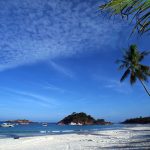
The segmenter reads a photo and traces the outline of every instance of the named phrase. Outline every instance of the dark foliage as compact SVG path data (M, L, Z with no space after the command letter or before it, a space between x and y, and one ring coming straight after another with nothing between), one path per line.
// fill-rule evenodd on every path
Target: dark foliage
M121 123L126 124L146 124L150 123L150 117L140 117L138 118L134 118L128 119Z
M136 45L130 45L129 49L128 49L125 51L123 56L122 59L118 60L117 59L117 63L119 63L119 70L125 70L124 74L123 75L120 80L121 82L125 80L125 79L129 77L130 78L130 82L132 86L135 82L136 84L137 78L140 81L148 95L150 96L150 93L146 87L144 83L146 80L146 82L148 81L148 77L150 77L150 66L145 65L141 63L144 58L149 54L150 54L150 52L149 51L145 51L141 52L139 51Z
M69 115L59 122L59 123L66 124L71 124L69 123L73 122L77 124L80 123L84 125L89 124L103 124L108 123L103 119L99 119L97 120L92 117L93 116L87 115L87 114L83 112L77 113L74 112L70 115Z
M111 15L110 16L120 15L123 18L131 19L131 23L132 22L135 24L132 32L133 34L136 30L139 34L149 33L150 29L150 0L109 0L104 4L100 6L100 10L105 12L109 12L107 13Z

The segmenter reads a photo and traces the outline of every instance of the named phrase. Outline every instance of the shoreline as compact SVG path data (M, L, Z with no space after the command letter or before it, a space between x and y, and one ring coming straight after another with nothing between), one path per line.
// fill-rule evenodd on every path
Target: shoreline
M142 125L144 126L134 127L126 127L121 129L113 130L98 131L94 131L90 133L79 133L81 134L76 133L56 135L48 135L32 137L25 137L17 139L10 138L6 139L0 139L0 149L3 150L36 150L62 150L60 149L69 150L83 150L104 149L127 149L125 148L132 149L136 148L143 149L149 149L150 147L150 126L146 126Z
M88 129L84 128L84 127L88 127L86 125L84 126L75 126L78 127L83 127L83 128L73 129L75 128L69 128L71 127L75 127L73 126L69 126L68 125L69 129L65 128L66 129L59 128L58 130L56 129L57 130L52 130L48 128L47 127L35 132L28 132L27 128L26 129L24 128L23 130L25 129L26 131L26 132L19 130L15 132L14 133L14 128L11 128L12 132L9 133L10 129L9 131L10 128L8 128L8 132L0 132L0 139L14 138L18 138L19 140L19 138L34 137L41 136L54 135L58 135L75 134L90 134L94 132L105 131L111 130L115 130L122 129L128 127L126 128L136 127L134 126L138 127L143 126L142 124L128 124L122 125L124 124L117 124L119 123L111 125L100 126L100 128L97 128L97 125L96 127L92 129ZM146 126L150 126L150 124L144 124L145 127ZM4 128L5 131L7 131L7 128ZM29 126L24 126L24 127L28 127ZM94 125L90 126L93 127L93 126ZM33 130L35 129L33 128L32 128ZM64 127L63 125L62 127Z
M131 128L135 129L138 128L139 130L141 126L142 130L144 128L150 127L150 124L126 124L123 126L117 126L120 125L124 125L122 124L113 124L113 126L111 125L112 126L107 125L109 126L104 125L106 126L100 126L103 128L97 128L93 129L95 128L89 130L87 129L82 129L84 128L76 130L75 128L74 130L72 129L56 130L50 130L47 128L46 128L42 130L40 130L36 132L23 132L25 131L21 132L20 131L18 132L14 132L14 131L9 133L9 130L8 131L8 133L3 132L5 133L0 132L0 139L5 139L10 138L14 139L14 137L25 138L32 137L49 136L58 135L75 134L91 134L95 132L99 132L112 130L116 131L114 130L118 130L133 129ZM7 128L3 128L6 130ZM9 128L10 129L9 127L8 130Z

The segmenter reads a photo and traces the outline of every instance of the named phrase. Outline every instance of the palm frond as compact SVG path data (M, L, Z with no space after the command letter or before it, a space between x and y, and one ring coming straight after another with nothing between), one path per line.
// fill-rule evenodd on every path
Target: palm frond
M136 76L134 72L131 72L130 78L130 82L132 86L136 81L137 80Z
M128 19L129 17L127 16L131 16L131 21L135 20L136 22L136 23L133 29L131 34L132 34L137 30L138 33L142 34L149 31L150 29L150 11L149 13L150 5L150 0L110 0L109 2L105 3L106 4L100 6L100 10L103 11L108 12L111 16L116 15L121 15L122 18L126 17Z
M140 70L146 75L150 76L150 67L145 65L140 64L139 67L140 65Z
M137 70L136 73L137 76L140 80L148 82L148 78L146 74L140 70Z
M115 61L117 64L124 64L128 63L128 62L124 60L119 59Z
M128 63L123 63L125 64L121 64L118 68L120 70L124 69L130 66L129 65Z
M120 82L124 81L128 76L130 73L130 69L128 68L123 75L120 80Z
M139 61L142 61L145 57L146 56L150 54L150 51L144 51L140 53Z

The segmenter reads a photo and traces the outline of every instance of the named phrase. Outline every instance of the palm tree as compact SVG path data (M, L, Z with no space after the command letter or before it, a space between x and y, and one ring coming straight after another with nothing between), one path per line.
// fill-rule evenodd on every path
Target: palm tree
M150 67L145 65L141 64L141 62L144 58L144 57L150 53L150 52L146 51L140 52L137 47L136 45L131 45L128 50L126 50L123 56L123 59L119 60L117 60L117 64L118 63L120 64L119 69L126 69L123 75L120 80L121 82L124 81L130 74L130 82L132 86L136 81L138 78L139 80L143 86L148 95L150 96L150 94L144 83L144 81L148 81L148 77L150 76Z
M107 12L112 16L115 15L121 15L123 19L124 18L126 17L128 19L129 15L131 18L131 20L136 20L134 21L135 25L133 29L132 33L137 30L138 32L138 33L142 34L146 32L150 31L150 0L111 0L105 3L105 4L100 6L100 10Z

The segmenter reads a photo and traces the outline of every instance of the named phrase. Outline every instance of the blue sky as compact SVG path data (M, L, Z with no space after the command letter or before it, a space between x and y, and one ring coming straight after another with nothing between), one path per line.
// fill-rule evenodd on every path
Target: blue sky
M103 118L107 120L116 122L121 121L127 118L141 116L150 116L150 100L139 82L132 88L128 82L120 83L119 80L123 72L119 72L114 61L122 56L123 48L127 48L132 43L138 44L140 50L148 50L149 46L149 36L138 37L136 34L129 40L129 36L132 26L128 24L128 21L124 21L119 18L110 20L102 15L98 10L98 6L103 2L98 0L22 0L1 0L0 5L0 80L0 120L15 119L24 118L36 121L56 121L73 112L85 112L97 118ZM150 66L149 58L147 58L144 63Z

